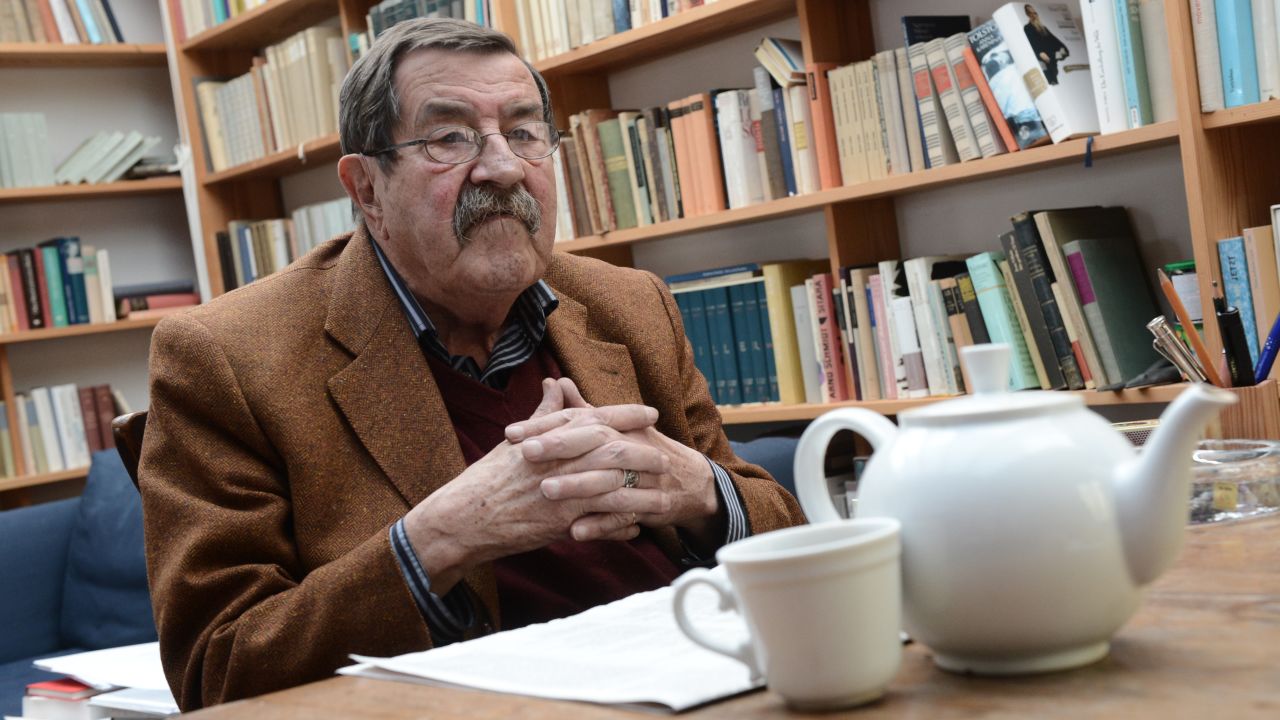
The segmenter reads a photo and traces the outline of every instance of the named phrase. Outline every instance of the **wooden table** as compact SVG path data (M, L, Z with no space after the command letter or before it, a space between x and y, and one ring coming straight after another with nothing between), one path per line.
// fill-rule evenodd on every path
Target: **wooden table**
M1107 658L1089 667L1055 674L1008 679L976 678L950 674L933 667L925 647L907 646L902 669L885 698L869 706L824 717L893 718L1197 718L1280 718L1280 517L1273 517L1190 529L1179 563L1150 588L1137 615L1120 631ZM198 719L251 718L266 720L331 717L474 719L568 720L654 717L608 707L365 679L337 677L325 681L192 713ZM690 720L771 718L789 715L778 696L768 692L756 692L687 713Z

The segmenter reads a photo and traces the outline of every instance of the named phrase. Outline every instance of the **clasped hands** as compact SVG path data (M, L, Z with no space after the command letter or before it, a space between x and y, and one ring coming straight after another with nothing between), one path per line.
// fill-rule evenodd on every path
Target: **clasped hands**
M639 526L683 528L691 537L706 536L719 507L713 474L702 454L662 434L654 426L658 418L656 409L638 404L594 407L586 402L571 379L543 380L543 400L529 419L506 427L506 440L411 510L404 520L409 539L432 580L433 592L442 593L478 563L539 548L558 540L628 540L639 534ZM624 487L625 470L637 472L635 487Z

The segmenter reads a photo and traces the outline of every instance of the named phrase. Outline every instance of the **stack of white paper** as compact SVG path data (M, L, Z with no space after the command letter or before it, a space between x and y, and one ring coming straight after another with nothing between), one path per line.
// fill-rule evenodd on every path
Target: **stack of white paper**
M673 590L669 587L632 596L561 620L534 625L436 649L389 658L353 657L359 664L338 670L342 674L414 682L450 685L547 698L609 704L648 705L677 712L756 688L744 664L694 645L676 626L672 609ZM697 587L689 594L690 619L713 636L734 644L746 636L745 624L737 614L720 612L715 594Z
M91 705L153 716L176 714L180 711L170 691L161 663L158 642L106 649L40 660L33 663L37 668L73 678L97 689L114 691L95 696L89 700Z

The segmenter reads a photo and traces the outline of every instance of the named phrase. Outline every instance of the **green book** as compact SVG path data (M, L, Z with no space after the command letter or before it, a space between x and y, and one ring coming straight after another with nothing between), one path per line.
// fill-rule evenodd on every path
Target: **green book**
M999 252L985 252L967 259L966 264L991 342L1008 344L1012 350L1009 380L1011 389L1038 389L1040 385L1027 343L1021 331L1007 286L997 264L1004 259L1004 254Z
M609 191L613 207L617 229L633 228L638 226L636 211L629 169L620 121L615 118L600 122L597 127L600 140Z
M57 246L45 246L38 248L42 256L53 320L53 327L65 327L70 325L61 269L62 260Z
M1080 239L1063 244L1063 251L1078 291L1085 316L1106 369L1108 379L1114 384L1122 383L1139 375L1159 359L1145 325L1160 313L1149 289L1143 264L1133 239Z

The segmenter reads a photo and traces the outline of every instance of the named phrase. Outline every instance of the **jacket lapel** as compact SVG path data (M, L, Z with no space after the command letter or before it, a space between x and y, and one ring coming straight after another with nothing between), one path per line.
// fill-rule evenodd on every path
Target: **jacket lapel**
M355 233L339 259L325 330L355 356L351 364L331 377L328 383L330 394L365 448L411 507L465 469L465 462L438 388L393 292L382 271L363 228Z
M559 306L548 318L547 339L561 367L563 375L574 380L586 401L596 406L642 402L634 369L628 349L624 345L608 342L597 337L586 308L557 288Z

